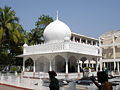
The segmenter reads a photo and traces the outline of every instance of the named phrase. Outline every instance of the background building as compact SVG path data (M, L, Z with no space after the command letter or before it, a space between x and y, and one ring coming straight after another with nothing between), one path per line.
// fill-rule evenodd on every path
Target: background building
M111 71L115 71L119 72L120 68L120 30L118 30L116 31L108 32L103 34L99 37L99 41L100 45L99 43L102 53L102 61L101 59L102 63L101 61L102 65L102 69L105 69L106 68Z

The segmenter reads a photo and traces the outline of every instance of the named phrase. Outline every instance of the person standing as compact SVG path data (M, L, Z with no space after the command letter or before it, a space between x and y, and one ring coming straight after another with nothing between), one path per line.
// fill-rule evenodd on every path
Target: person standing
M49 76L50 80L50 85L49 86L50 90L59 90L59 83L58 79L57 79L54 77L58 75L53 71L48 71Z

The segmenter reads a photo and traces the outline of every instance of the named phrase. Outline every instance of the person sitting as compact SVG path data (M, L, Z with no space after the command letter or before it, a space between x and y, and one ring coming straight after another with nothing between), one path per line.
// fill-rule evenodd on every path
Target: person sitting
M108 83L108 74L107 76L106 72L102 71L101 72L97 72L97 77L98 81L97 83L94 76L91 76L90 78L94 84L98 87L98 90L113 90L112 85L109 81ZM99 82L99 83L98 84L98 82ZM100 83L102 84L99 84Z

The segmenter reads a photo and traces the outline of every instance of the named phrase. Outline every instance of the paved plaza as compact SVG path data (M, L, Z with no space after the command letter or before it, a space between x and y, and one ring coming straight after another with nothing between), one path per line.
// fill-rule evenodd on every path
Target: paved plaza
M0 85L0 90L33 90L31 89L25 89L14 87L4 85ZM76 90L86 90L86 89L81 87L77 87ZM60 90L69 90L69 88L67 87L63 87L65 88L60 88ZM49 90L49 89L50 88L46 89Z
M25 89L21 89L13 87L2 85L0 85L0 90L23 90Z

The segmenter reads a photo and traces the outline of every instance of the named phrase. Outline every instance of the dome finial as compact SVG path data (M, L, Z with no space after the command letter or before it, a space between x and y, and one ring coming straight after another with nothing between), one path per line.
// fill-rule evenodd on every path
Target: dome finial
M56 19L58 20L58 13L59 13L57 9L57 15Z

